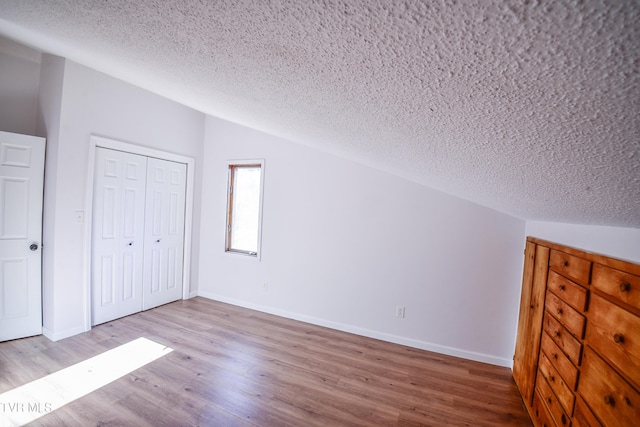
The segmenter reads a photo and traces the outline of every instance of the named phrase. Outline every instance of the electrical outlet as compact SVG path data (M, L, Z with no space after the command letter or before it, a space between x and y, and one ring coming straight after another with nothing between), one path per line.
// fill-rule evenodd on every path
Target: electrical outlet
M403 306L397 306L396 309L396 317L400 318L404 318L405 316L405 307Z

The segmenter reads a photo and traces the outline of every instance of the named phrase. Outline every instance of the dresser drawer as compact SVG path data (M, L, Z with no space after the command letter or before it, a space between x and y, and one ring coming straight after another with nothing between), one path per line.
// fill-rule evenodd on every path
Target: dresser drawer
M550 271L548 278L548 289L558 296L573 307L580 312L582 312L586 309L587 293L586 289L553 271Z
M639 425L640 417L640 395L621 377L615 372L593 351L587 347L585 351L579 387L579 392L589 406L604 425L626 427Z
M562 252L553 249L550 254L550 260L549 264L551 269L559 273L564 276L572 279L579 283L588 284L591 271L591 262L581 258Z
M581 397L577 397L575 405L572 427L601 427L602 425L597 419L593 413Z
M574 391L577 385L578 370L553 340L549 336L547 333L542 333L541 348L554 367L555 367L560 375L571 389Z
M585 317L553 293L551 292L547 292L546 300L545 304L546 310L554 316L571 334L580 339L583 338L585 322Z
M640 317L633 314L597 295L592 293L589 311L590 315L586 338L586 342L601 355L605 358L630 380L635 386L640 388Z
M563 351L567 356L575 365L579 365L582 347L582 343L573 336L552 316L547 312L544 317L543 329L551 338Z
M541 373L547 381L561 405L568 414L572 414L575 397L571 388L567 385L554 367L544 353L540 353L540 357L538 369L539 369L539 374Z
M532 407L531 406L532 412L534 425L537 427L556 427L551 417L538 392L536 390L534 393Z
M570 425L570 420L563 409L554 392L542 374L539 371L536 382L536 388L548 410L549 414L557 426L562 427L566 427Z
M594 264L593 271L592 286L597 289L616 298L621 301L630 305L639 310L640 310L640 277L603 266L599 264Z

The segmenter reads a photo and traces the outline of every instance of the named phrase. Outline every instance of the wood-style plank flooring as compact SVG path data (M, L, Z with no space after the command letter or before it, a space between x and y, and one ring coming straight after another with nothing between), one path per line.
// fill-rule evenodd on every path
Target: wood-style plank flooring
M90 332L56 342L40 336L0 343L0 393L64 368L139 337L145 337L173 348L173 352L35 421L33 425L72 426L330 426L527 426L531 424L509 369L451 357L337 331L258 312L198 297L190 300L180 301L94 327Z

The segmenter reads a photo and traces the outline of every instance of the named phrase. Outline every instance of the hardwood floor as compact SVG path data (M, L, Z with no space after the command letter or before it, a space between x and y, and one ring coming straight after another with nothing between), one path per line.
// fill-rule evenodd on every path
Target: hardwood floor
M160 426L356 426L466 426L531 425L509 369L451 357L341 332L200 298L173 303L95 327L89 332L56 342L41 336L0 343L0 393L64 368L139 337L144 337L173 348L173 352L35 421L33 425Z

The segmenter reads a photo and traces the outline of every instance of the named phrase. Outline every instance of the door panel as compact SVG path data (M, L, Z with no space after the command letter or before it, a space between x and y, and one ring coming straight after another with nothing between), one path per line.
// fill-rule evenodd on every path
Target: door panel
M144 206L146 183L146 157L97 147L94 189L94 215L92 247L92 324L97 324L140 311L142 307L142 270L141 265L144 254Z
M543 325L544 306L550 249L527 241L525 251L525 259L517 338L514 357L513 374L514 379L526 404L530 405L534 396L534 392L537 369L537 362Z
M43 138L0 132L0 341L42 334L41 248L42 210L45 143Z
M101 293L100 307L104 307L115 304L115 291L116 287L115 278L115 264L113 256L105 255L101 255L101 271L100 269L101 278L100 284L101 290L100 295Z
M2 314L5 319L28 316L28 292L24 292L22 287L10 286L12 282L15 283L27 283L28 279L28 267L25 259L4 259L0 261L0 273L4 279L3 293L4 301L2 308Z
M28 221L29 217L28 213L29 207L29 179L3 177L1 179L1 188L3 199L5 206L10 206L11 208L5 210L2 216L1 238L6 239L24 239L28 237L27 235L29 227Z
M143 308L146 309L177 300L182 297L182 289L184 226L186 178L186 165L179 163L153 158L148 158L147 198L147 217L145 239L145 272L144 299Z

